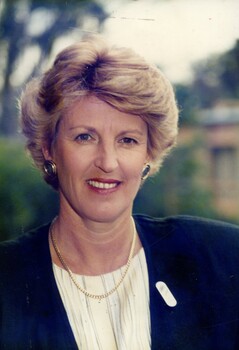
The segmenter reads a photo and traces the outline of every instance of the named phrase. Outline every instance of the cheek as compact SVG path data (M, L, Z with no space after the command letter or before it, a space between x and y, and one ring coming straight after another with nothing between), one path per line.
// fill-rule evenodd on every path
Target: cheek
M124 164L124 168L127 174L127 176L135 181L140 182L143 169L145 165L145 159L141 159L131 158L132 159L128 159Z
M67 181L71 181L69 180L79 174L82 163L76 156L73 152L67 152L63 149L64 150L58 150L60 151L56 154L56 158L57 170L60 184L61 183Z

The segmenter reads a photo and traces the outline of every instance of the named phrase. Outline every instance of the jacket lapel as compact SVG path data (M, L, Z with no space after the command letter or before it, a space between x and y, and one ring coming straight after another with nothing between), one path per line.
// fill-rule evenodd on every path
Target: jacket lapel
M33 244L29 247L28 246L29 252L25 251L26 261L28 267L28 276L27 280L30 281L29 290L29 307L31 310L30 315L34 315L31 324L30 335L34 334L33 340L38 347L40 343L43 349L77 349L76 343L57 287L54 276L48 241L48 233L49 225L42 228L33 235L35 235Z
M196 349L202 349L206 342L202 334L199 334L197 325L198 321L197 316L199 314L196 310L200 305L200 301L197 306L197 293L195 284L197 271L194 261L191 261L187 254L183 254L184 248L184 243L182 243L182 251L180 248L180 242L175 246L174 242L171 238L174 234L173 228L163 223L157 226L157 231L147 223L147 233L141 224L136 226L145 251L148 270L150 299L151 329L152 349L156 350L161 349L192 349L192 345ZM189 333L195 323L194 334ZM195 289L195 299L192 293ZM163 290L159 291L163 285ZM190 344L186 344L190 340Z

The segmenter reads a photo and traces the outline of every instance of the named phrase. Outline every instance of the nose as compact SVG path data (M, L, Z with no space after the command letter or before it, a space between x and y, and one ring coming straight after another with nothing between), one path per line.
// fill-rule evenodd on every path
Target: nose
M100 169L104 172L106 173L110 173L114 171L117 167L118 165L118 161L117 150L116 150L114 145L109 142L104 142L106 143L101 143L98 148L96 157L95 162L95 166Z

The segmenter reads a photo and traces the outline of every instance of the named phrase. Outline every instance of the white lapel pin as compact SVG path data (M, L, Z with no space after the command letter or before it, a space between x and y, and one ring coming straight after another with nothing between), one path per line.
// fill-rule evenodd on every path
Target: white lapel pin
M177 302L175 298L171 292L168 287L164 282L160 281L159 280L156 284L156 287L162 297L167 305L171 307L175 307L177 304Z

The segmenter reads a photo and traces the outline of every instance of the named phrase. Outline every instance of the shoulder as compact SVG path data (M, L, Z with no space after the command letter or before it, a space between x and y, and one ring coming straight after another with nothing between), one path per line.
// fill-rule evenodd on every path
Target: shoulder
M145 215L134 215L137 227L143 239L155 241L166 239L167 241L185 244L203 245L214 246L225 244L229 246L234 246L239 248L239 226L221 221L213 220L199 217L187 216L174 216L162 218L156 218Z
M22 263L32 259L32 258L37 252L39 250L46 245L48 238L48 234L49 224L47 224L23 234L20 236L18 238L6 241L0 243L0 270L4 269L7 265L8 270L17 266Z
M223 222L196 217L184 216L175 216L163 218L154 218L140 215L136 215L135 219L139 235L149 261L153 261L156 267L167 271L167 274L174 275L176 279L186 273L196 274L200 279L209 278L209 281L223 281L228 287L228 279L234 279L239 289L239 226Z
M152 228L157 231L165 227L171 231L176 229L186 232L190 230L191 234L198 231L202 233L206 231L213 233L228 233L239 235L239 226L235 224L228 223L223 221L215 220L204 218L192 216L183 215L164 217L166 218L157 218L146 215L136 214L134 217L138 225L144 229Z
M179 215L164 217L163 218L159 217L153 217L148 215L142 214L135 214L134 217L136 221L140 223L140 225L153 226L171 225L176 226L194 226L196 225L202 227L207 227L213 229L218 229L218 228L222 229L226 229L239 231L239 227L238 225L222 221L205 218L195 216L183 215Z

